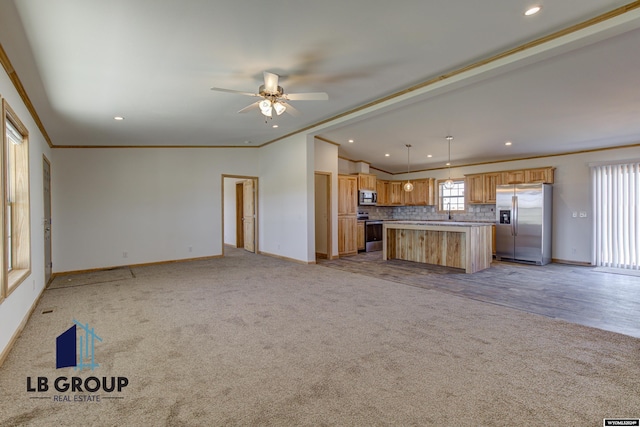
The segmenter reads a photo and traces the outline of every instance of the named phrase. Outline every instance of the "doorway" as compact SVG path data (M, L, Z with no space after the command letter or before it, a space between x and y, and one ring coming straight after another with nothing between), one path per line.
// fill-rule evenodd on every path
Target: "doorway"
M50 163L47 158L43 154L43 189L44 211L44 219L43 223L44 229L44 263L45 271L44 280L45 286L49 284L52 274L52 255L51 232L51 175L50 177L51 168Z
M243 176L223 175L222 197L223 215L223 255L224 253L224 245L244 249L249 252L257 253L258 249L257 236L257 220L258 216L257 201L257 194L258 177L253 177Z
M316 261L319 259L331 259L332 240L331 237L331 173L325 172L315 172L315 190L314 194L315 200L315 245Z

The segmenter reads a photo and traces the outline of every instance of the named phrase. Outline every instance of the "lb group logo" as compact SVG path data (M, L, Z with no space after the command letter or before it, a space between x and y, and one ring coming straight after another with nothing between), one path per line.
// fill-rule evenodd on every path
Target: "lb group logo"
M88 324L83 324L74 319L74 325L60 335L56 339L56 369L71 367L78 369L90 368L92 370L99 366L95 361L94 352L96 340L102 343L102 340ZM84 335L77 336L77 330L79 326L84 331Z
M87 376L71 376L61 375L52 380L48 376L26 377L27 393L36 393L29 398L51 400L55 402L99 402L105 399L122 399L121 393L129 384L128 378L123 376L99 376L92 373L101 366L96 360L96 344L104 341L88 323L82 323L74 319L70 327L55 338L56 359L55 366L57 371L71 368L75 371L91 370L91 374Z

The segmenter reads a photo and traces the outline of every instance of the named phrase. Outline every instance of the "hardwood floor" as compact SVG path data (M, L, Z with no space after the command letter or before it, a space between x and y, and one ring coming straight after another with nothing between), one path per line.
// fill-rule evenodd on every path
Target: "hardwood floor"
M370 252L333 260L319 260L319 265L376 277L408 285L445 292L455 295L533 313L640 338L640 277L599 271L594 268L559 264L540 266L493 261L489 269L472 274L465 274L463 270L398 260L382 261L382 252Z

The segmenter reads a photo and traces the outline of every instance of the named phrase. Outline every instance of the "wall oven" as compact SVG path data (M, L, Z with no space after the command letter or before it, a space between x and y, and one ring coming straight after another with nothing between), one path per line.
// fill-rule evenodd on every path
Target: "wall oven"
M377 251L382 250L383 230L383 221L379 220L366 220L365 223L365 248L366 252Z

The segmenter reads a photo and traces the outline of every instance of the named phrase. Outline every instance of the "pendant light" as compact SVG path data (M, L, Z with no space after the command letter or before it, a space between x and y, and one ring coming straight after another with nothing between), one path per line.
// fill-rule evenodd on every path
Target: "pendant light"
M404 185L403 187L405 192L409 192L413 191L414 187L414 185L410 182L409 177L407 177L407 181ZM410 171L410 150L411 146L410 144L406 144L407 150L407 156L408 160L407 165L408 175Z
M444 183L444 187L447 189L451 189L454 187L454 183L452 179L451 178L451 142L454 138L451 136L446 136L446 140L448 141L448 163L447 163L449 170L448 178Z

